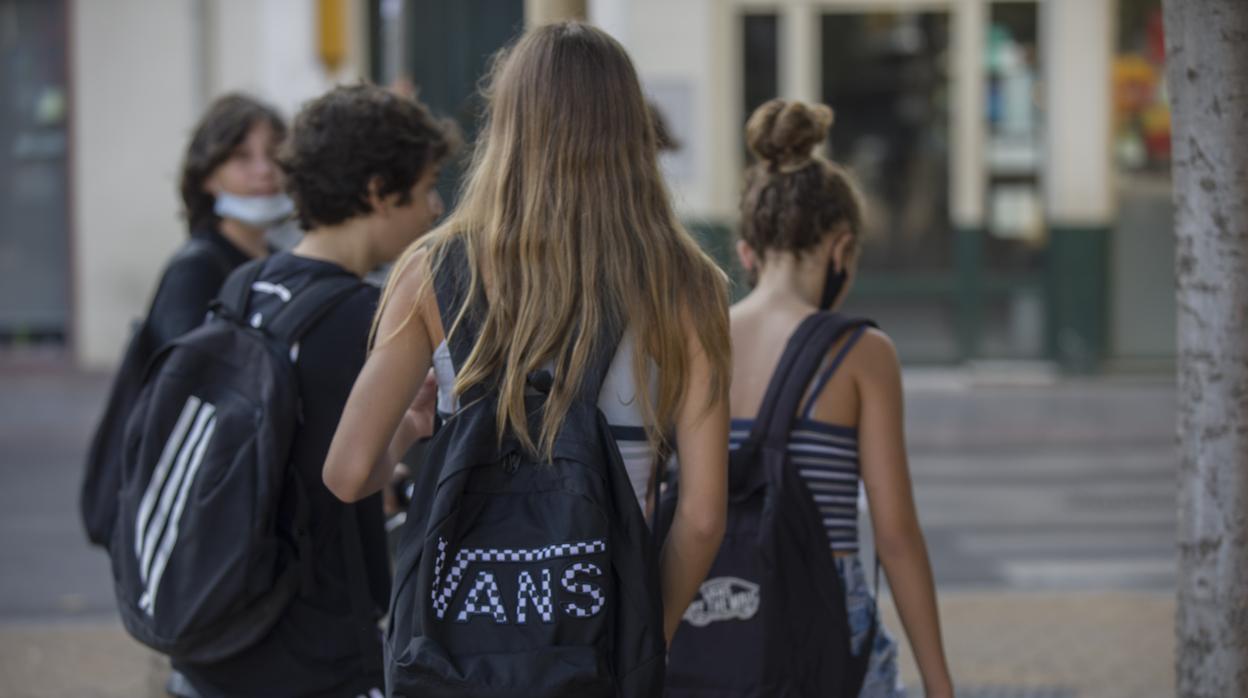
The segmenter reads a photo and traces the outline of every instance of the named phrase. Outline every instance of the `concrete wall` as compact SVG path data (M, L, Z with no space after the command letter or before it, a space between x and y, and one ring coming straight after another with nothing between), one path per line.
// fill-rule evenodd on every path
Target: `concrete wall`
M118 360L132 321L144 313L163 263L186 235L176 186L180 160L194 122L212 98L227 91L243 90L273 104L290 117L302 103L339 82L354 82L367 73L367 0L350 0L346 4L349 55L334 75L327 74L316 53L316 2L306 0L79 0L73 3L70 22L72 105L71 193L73 217L72 247L74 283L72 343L78 364L90 368L109 367Z
M346 60L334 74L327 73L316 52L317 3L312 0L200 0L204 5L204 35L208 47L206 73L208 95L214 95L233 90L241 90L263 97L288 115L293 115L304 101L340 83L350 83L367 76L367 0L349 0L347 14L350 49Z
M663 164L679 214L687 219L730 216L735 208L735 190L727 195L721 188L721 173L727 165L724 152L720 150L724 129L734 122L723 106L731 102L725 91L726 66L721 63L732 29L721 22L729 13L729 7L721 0L595 0L589 3L589 19L619 39L632 57L647 96L661 110L681 150L663 157ZM729 181L735 182L735 176L729 172Z
M187 130L193 119L194 57L186 48L193 44L194 24L191 3L154 0L76 1L71 8L71 135L72 260L74 280L72 341L79 363L89 367L107 366L116 360L128 335L130 321L143 313L159 268L186 235L178 214L177 173Z

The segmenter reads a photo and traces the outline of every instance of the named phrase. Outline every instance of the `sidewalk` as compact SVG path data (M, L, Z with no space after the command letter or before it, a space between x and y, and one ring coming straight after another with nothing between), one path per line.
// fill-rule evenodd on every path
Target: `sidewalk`
M1067 593L1009 592L952 592L940 594L946 646L960 698L1159 698L1173 695L1173 598L1168 594L1145 592ZM0 694L13 698L159 698L167 672L167 662L131 640L117 622L103 621L0 625ZM902 646L902 674L911 696L921 695L921 684L891 602L883 603L884 622Z
M1160 698L1174 695L1173 636L1174 600L1171 594L1152 592L982 592L940 592L940 604L946 650L959 698ZM891 602L883 603L885 623L902 647L902 675L911 696L921 695L921 682Z
M168 661L136 643L124 631L119 621L98 620L51 623L27 622L0 625L0 694L8 698L164 698L163 685L168 673Z

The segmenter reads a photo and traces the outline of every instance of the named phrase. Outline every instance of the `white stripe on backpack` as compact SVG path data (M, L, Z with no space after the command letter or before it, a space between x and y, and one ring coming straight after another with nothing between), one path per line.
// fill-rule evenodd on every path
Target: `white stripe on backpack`
M150 615L154 609L155 593L178 535L178 525L190 490L215 427L215 406L191 395L187 401L164 448L141 501L136 526L136 556L139 562L140 578L146 587L138 605Z
M170 555L177 540L180 522L190 490L201 464L215 428L216 419L214 415L210 419L196 448L187 473L179 489L172 514L172 518L162 539L161 544L153 564L146 591L139 603L150 614L154 613L157 592Z
M142 533L143 539L140 555L140 571L144 582L148 577L157 543L165 528L178 490L184 477L191 458L208 422L215 412L215 407L210 403L201 403L189 436L182 445L175 460L172 473L158 485L160 489L159 503L153 517L145 529L136 529L136 536ZM149 490L157 481L155 476L149 486ZM193 400L200 401L192 396L188 401Z
M198 397L190 396L165 446L140 504L136 525L135 546L135 555L141 558L144 540L143 532L146 530L152 511L167 478L169 470L190 425L200 405Z

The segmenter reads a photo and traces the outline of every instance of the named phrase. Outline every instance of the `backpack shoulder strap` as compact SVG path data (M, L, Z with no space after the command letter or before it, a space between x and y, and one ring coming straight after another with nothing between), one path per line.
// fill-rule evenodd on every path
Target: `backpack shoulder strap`
M244 319L253 284L258 279L264 268L264 259L256 259L245 263L233 271L226 279L217 295L217 299L209 305L214 312L221 312L240 322Z
M450 239L441 251L442 257L435 265L433 282L439 313L452 359L457 370L466 362L480 333L480 313L478 307L470 308L464 315L459 326L454 327L460 313L470 294L471 272L467 255L466 241L459 237Z
M341 275L315 280L297 293L273 318L267 325L266 329L269 335L287 344L292 345L300 340L312 327L351 293L360 288L363 282L354 276Z
M200 256L209 260L223 275L228 276L236 266L231 261L217 245L201 236L193 235L184 249L186 254Z
M787 341L781 357L774 368L761 404L755 417L749 438L751 442L760 443L768 431L775 412L775 407L780 395L796 363L798 357L807 345L812 334L816 332L821 322L820 313L813 313L802 320Z
M828 383L848 354L850 350L854 347L870 325L864 323L853 330L829 365L819 376L812 390L801 413L803 418L809 418L820 395Z
M817 323L815 329L794 356L783 384L773 392L769 386L768 395L773 401L768 405L766 399L760 414L766 421L765 430L760 433L765 442L773 447L784 448L787 443L791 427L802 399L828 351L842 335L864 325L872 324L870 320L826 312L816 314L812 322Z
M442 257L434 265L434 288L440 317L454 368L458 372L469 357L480 333L480 312L479 303L468 309L456 327L461 308L469 301L471 273L468 261L466 243L461 237L454 237L441 250ZM484 386L478 384L461 397L461 403L466 404L484 395Z

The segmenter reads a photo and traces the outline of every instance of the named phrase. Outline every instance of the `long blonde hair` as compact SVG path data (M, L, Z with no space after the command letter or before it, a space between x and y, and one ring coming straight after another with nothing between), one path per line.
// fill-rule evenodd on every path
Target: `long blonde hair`
M469 299L446 335L460 331L466 308L481 300L480 337L458 374L454 390L458 396L482 382L498 389L498 438L511 431L528 449L548 455L594 352L594 342L605 322L622 322L635 338L634 375L650 444L663 446L691 372L685 329L691 325L711 367L711 403L726 398L730 374L726 278L678 222L658 168L656 136L634 67L623 48L605 32L571 21L532 29L496 58L485 88L487 113L457 209L429 238L408 248L394 268L382 298L383 309L418 245L428 245L428 259L435 275L450 241L463 240L471 272ZM529 430L524 401L527 374L553 361L555 377L536 444ZM657 391L650 384L651 370L658 367Z

